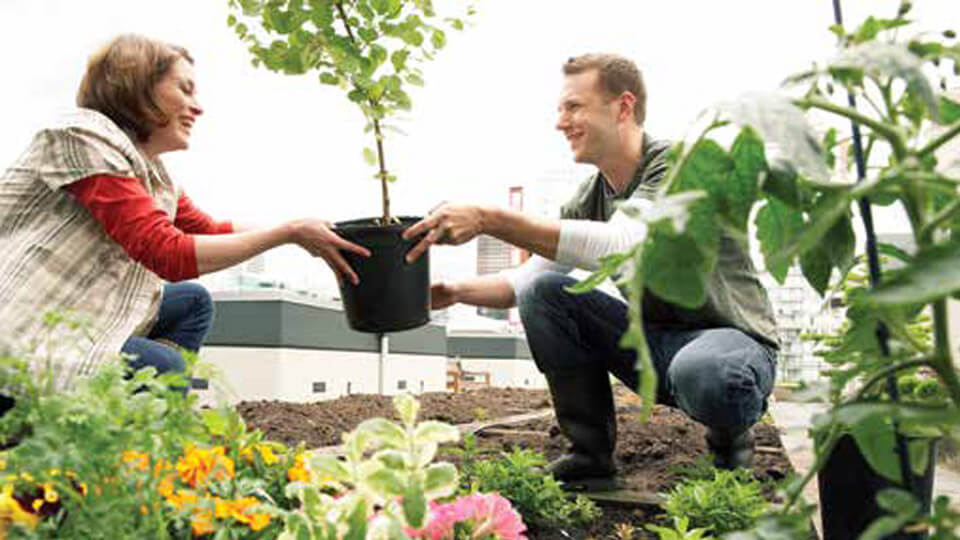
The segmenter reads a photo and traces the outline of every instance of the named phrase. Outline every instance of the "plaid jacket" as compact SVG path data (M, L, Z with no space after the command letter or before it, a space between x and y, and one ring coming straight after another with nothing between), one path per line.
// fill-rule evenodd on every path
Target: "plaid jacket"
M163 281L127 255L120 245L107 236L98 222L61 187L98 173L139 178L160 209L174 219L179 192L159 160L151 160L139 152L128 135L102 114L89 109L76 109L62 116L49 127L38 132L24 154L0 178L0 344L10 352L33 359L35 370L49 371L56 389L67 388L77 376L90 375L101 361L118 354L128 336L148 332L159 309ZM63 314L78 324L50 324Z

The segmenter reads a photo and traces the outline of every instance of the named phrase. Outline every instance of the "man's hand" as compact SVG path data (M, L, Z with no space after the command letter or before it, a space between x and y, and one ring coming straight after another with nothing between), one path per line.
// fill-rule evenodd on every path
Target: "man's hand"
M408 263L412 263L433 244L459 245L471 240L484 231L484 212L481 207L470 205L455 205L447 203L442 203L426 217L406 230L403 234L403 238L408 240L426 232L426 236L408 252L406 259Z
M442 282L431 284L431 309L437 310L446 308L459 302L457 295L457 291L453 284Z

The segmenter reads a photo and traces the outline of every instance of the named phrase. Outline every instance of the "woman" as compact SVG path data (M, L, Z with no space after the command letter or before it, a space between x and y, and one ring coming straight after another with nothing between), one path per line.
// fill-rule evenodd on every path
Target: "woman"
M198 284L179 282L235 265L275 246L292 243L325 260L340 279L358 280L338 249L369 256L368 250L339 237L320 219L295 220L273 228L248 230L227 222L217 222L196 208L180 188L171 181L159 157L163 153L187 149L192 127L203 111L197 101L192 58L185 49L133 34L117 37L91 57L77 95L78 108L37 134L24 155L0 179L0 343L13 352L46 359L43 369L58 389L68 387L76 377L93 373L99 363L122 351L133 356L132 367L155 366L160 372L183 371L184 364L178 348L196 351L212 321L212 304L206 291ZM83 320L79 342L67 324L50 329L48 313L66 314Z

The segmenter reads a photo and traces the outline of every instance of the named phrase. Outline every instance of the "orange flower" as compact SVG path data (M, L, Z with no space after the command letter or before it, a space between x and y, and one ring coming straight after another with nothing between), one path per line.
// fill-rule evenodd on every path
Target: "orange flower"
M148 454L141 452L129 450L122 453L122 462L131 466L136 470L145 471L148 469L150 459Z
M294 459L294 466L289 469L287 475L288 479L292 482L300 481L301 482L309 482L310 480L309 464L307 461L307 456L303 453L298 453Z
M175 474L168 474L161 480L158 486L158 492L162 497L167 498L173 495L174 491L174 482Z
M198 500L197 495L192 491L180 489L175 495L166 496L168 502L175 508L179 510L186 506L196 505Z
M207 509L203 509L196 512L191 519L191 527L194 535L198 536L211 533L215 531L213 520L213 512Z
M195 488L204 484L211 475L214 480L225 480L234 477L234 465L233 460L225 456L223 447L215 447L211 449L202 449L190 446L183 457L177 461L176 469L182 481Z

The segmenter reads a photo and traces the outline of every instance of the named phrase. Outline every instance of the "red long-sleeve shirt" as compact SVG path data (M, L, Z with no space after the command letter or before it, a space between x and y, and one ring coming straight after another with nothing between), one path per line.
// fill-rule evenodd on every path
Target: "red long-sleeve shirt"
M80 180L64 187L79 203L87 208L109 236L118 243L131 258L142 264L165 280L176 281L195 278L199 275L193 234L226 234L234 231L231 222L218 222L194 206L191 200L183 193L178 200L176 216L172 224L165 212L156 207L152 198L137 178L106 175L97 175Z

